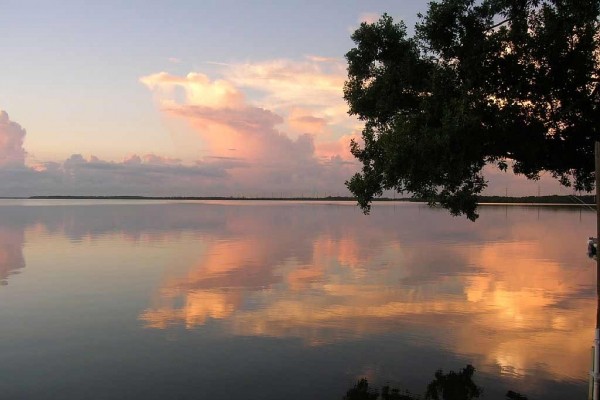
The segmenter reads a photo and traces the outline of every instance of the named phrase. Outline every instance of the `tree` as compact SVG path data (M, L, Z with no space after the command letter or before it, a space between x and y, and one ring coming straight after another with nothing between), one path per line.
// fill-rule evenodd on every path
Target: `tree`
M356 383L354 387L347 391L346 397L345 395L343 400L377 400L379 396L378 391L369 388L368 380L366 378L362 378Z
M435 372L435 377L428 385L425 394L425 400L470 400L478 398L483 395L483 389L474 382L473 377L475 373L475 368L469 364L458 372L450 371L445 375L441 369ZM346 394L343 399L346 400L378 400L380 395L379 391L370 387L367 378L361 378ZM418 400L422 397L414 395L407 391L402 391L397 388L392 388L388 385L381 387L381 400ZM527 397L517 392L510 390L506 394L506 400L527 400Z
M442 0L430 3L426 16L420 15L413 37L408 36L406 26L385 14L375 23L364 23L351 35L356 47L347 52L348 78L343 91L351 113L366 123L362 133L364 145L352 140L351 153L362 162L362 170L345 183L366 213L370 211L370 202L386 190L393 190L427 200L431 204L439 203L454 215L466 214L469 219L475 220L477 195L481 193L487 184L482 172L487 163L536 180L544 170L565 185L590 192L594 183L594 142L600 139L600 69L599 0Z
M471 365L467 365L463 370L457 373L451 370L448 374L444 374L442 370L438 370L435 374L435 379L428 385L425 398L429 400L470 400L475 398L479 398L482 393L482 389L473 382L473 376L476 369Z

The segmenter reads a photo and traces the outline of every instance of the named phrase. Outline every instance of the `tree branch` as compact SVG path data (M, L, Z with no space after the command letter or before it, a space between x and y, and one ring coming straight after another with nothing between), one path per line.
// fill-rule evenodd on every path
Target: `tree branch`
M512 20L512 18L508 18L500 22L495 24L484 31L485 32L487 32L496 28Z

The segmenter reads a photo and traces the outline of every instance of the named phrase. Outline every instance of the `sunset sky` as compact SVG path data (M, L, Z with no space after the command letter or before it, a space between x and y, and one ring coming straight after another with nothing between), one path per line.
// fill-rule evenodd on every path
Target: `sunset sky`
M359 167L349 153L349 139L360 136L361 123L348 115L341 91L347 74L344 55L353 45L350 36L362 21L375 21L384 11L413 28L417 13L427 11L425 0L355 1L248 1L100 2L68 1L60 2L3 0L0 10L0 197L56 194L85 195L210 195L283 196L349 194L343 184ZM489 194L531 194L570 193L544 177L539 185L492 171Z

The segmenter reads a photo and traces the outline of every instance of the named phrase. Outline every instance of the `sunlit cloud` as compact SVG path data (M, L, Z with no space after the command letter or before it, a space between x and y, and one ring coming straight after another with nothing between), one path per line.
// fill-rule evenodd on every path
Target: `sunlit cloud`
M291 138L277 127L285 124L284 118L269 110L254 105L246 100L245 95L230 82L223 80L211 80L203 74L191 74L181 77L159 72L141 79L151 89L162 111L168 116L186 120L209 151L203 158L185 162L178 158L153 153L127 155L121 161L107 160L91 155L74 154L63 161L33 161L27 165L23 145L26 132L4 112L0 116L0 196L73 195L216 196L266 196L276 192L283 196L296 196L313 191L332 191L347 193L342 183L355 171L355 166L332 158L325 160L316 153L313 133L303 133Z
M306 61L298 67L293 64L277 62L273 64L247 64L224 68L225 79L211 79L201 73L191 73L184 77L172 75L163 72L143 77L139 80L152 91L162 112L166 115L186 120L198 136L210 157L228 157L234 148L236 157L245 160L250 167L242 170L232 171L232 180L253 186L254 190L286 192L308 190L322 190L332 188L339 192L347 192L342 183L356 170L356 164L330 162L340 154L326 153L328 159L324 162L323 155L317 151L323 140L317 142L316 137L327 130L329 119L323 110L315 114L310 107L315 107L315 96L293 80L301 79L314 81L313 88L321 84L323 92L330 92L329 97L335 97L331 104L339 103L342 79L334 78L320 72L319 67L306 68ZM280 104L277 111L267 106L276 97L284 97L289 100L290 108ZM243 92L248 89L259 90L263 95L251 99ZM295 135L288 135L284 130L287 126ZM317 97L318 103L328 100Z
M212 107L235 107L241 104L244 100L244 95L229 82L222 80L217 80L211 81L206 75L199 73L189 73L186 77L181 77L169 74L165 72L161 72L150 75L140 78L140 81L159 96L160 101L164 104L171 102L175 102L177 89L183 89L185 96L184 100L185 104Z
M326 127L327 123L326 119L312 115L308 110L304 110L300 108L292 108L288 117L288 123L291 129L297 132L305 133L308 132L315 134L319 134L323 133Z
M378 21L380 17L380 14L371 12L367 12L360 14L360 15L357 22L362 23L364 22L370 24L374 23Z
M188 155L184 164L175 154L128 155L120 161L78 157L48 161L28 157L23 145L26 132L3 111L0 117L0 195L13 196L48 194L108 194L123 193L141 195L196 195L225 196L236 195L259 196L276 192L283 196L296 196L311 192L349 194L344 184L361 166L350 152L350 140L361 142L362 123L347 113L348 107L342 95L346 72L345 62L340 59L310 55L298 60L281 59L242 63L214 63L213 77L198 71L180 75L162 71L141 77L140 82L149 89L161 115L186 130L186 140L195 145L201 155L194 159ZM536 194L537 185L489 167L485 170L491 184L486 194ZM564 189L543 175L539 185L539 194L564 193ZM154 179L161 179L166 184L160 187L153 185Z
M321 157L327 158L336 157L354 163L355 160L349 149L351 140L354 140L360 144L363 144L362 137L359 132L355 132L340 137L336 140L330 141L325 141L318 144L316 150L317 154Z
M274 60L262 62L231 65L223 71L224 76L230 81L239 87L248 88L261 92L264 96L259 100L264 107L277 111L296 107L300 107L317 112L326 117L335 118L336 123L345 122L338 117L342 117L347 121L351 120L347 114L347 106L343 100L342 91L346 75L346 66L342 59L337 62L331 61L323 64L322 60L317 61L311 60L296 61L288 60ZM343 105L343 115L339 115L339 105Z
M25 131L17 122L11 121L6 111L0 110L0 167L20 165L24 164L26 153L23 147L23 143L26 133Z
M315 55L308 55L304 58L312 62L321 63L334 63L339 64L340 60L337 58L330 57L326 57Z

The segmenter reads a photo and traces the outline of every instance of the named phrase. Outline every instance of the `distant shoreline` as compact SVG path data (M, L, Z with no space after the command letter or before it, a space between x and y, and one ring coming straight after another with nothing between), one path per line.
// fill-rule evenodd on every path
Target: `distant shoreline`
M236 197L230 196L159 196L117 195L105 196L92 196L82 195L78 196L64 195L48 195L46 196L12 197L0 197L0 199L16 199L72 200L178 200L247 201L356 201L356 198L343 196L311 197L250 197L240 196ZM591 195L577 196L551 195L549 196L529 196L517 197L495 196L480 196L478 200L478 204L510 204L533 205L569 205L574 206L595 205L595 197ZM374 199L374 202L387 202L391 201L402 202L426 202L425 200L417 198L393 198L385 197Z

